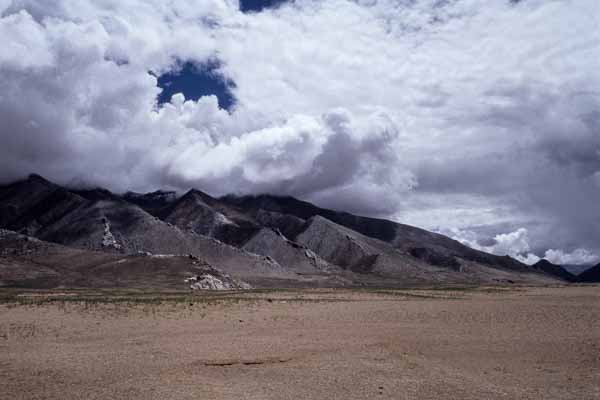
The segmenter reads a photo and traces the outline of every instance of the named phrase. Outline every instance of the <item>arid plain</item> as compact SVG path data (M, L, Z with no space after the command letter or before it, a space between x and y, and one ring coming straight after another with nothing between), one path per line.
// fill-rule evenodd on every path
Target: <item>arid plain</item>
M0 314L0 399L448 399L600 399L600 288L596 286L550 287L476 287L447 289L254 291L220 294L126 292L64 292L4 291Z

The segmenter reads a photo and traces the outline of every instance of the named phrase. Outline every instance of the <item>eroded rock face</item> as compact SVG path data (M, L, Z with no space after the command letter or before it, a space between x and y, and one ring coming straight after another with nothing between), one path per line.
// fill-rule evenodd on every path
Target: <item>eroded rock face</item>
M253 253L259 254L273 259L285 268L292 270L298 273L317 273L329 270L334 267L305 246L289 240L278 229L262 228L249 242L244 245L243 249Z
M377 256L379 252L375 249L360 240L359 235L355 235L344 228L324 218L318 216L312 218L309 222L308 228L297 237L298 242L330 263L349 269L359 268L365 263L372 264L371 259Z
M102 241L101 243L103 248L111 247L117 250L120 250L122 246L118 243L111 231L110 226L110 224L107 218L103 217L102 220L104 224L104 231Z
M204 274L195 276L185 279L185 282L190 284L190 289L195 290L228 290L251 289L250 285L244 282L234 280L230 278L223 277L219 277L209 274Z
M193 275L185 279L184 282L189 284L190 289L195 290L228 290L251 289L252 287L245 282L234 279L229 275L218 269L212 266L205 261L198 258L192 255L188 255L196 271L197 275Z

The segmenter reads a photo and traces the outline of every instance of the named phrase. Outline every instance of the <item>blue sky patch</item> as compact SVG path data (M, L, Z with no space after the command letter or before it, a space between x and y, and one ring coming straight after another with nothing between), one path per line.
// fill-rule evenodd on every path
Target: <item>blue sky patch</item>
M281 4L288 0L240 0L240 10L243 12L260 12L264 10L264 9L276 7Z
M157 77L158 81L158 86L163 89L158 98L158 105L169 102L173 94L181 93L185 96L186 100L198 100L201 96L214 95L218 98L219 107L230 111L235 103L235 98L231 90L235 87L235 83L229 79L225 78L219 71L220 63L214 60L205 63L199 64L188 61L180 64L178 68Z

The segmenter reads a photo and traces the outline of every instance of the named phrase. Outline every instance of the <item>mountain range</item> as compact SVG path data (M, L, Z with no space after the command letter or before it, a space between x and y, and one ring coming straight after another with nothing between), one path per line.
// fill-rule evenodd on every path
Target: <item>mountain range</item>
M55 184L38 175L31 175L26 179L0 187L0 286L39 287L131 287L185 288L184 279L198 281L210 276L228 288L255 287L392 286L446 284L544 283L571 282L597 278L599 266L577 277L561 267L545 261L529 266L507 256L497 256L473 249L445 236L408 225L321 208L295 198L269 195L213 197L194 188L181 196L169 191L116 194L104 189L72 189Z

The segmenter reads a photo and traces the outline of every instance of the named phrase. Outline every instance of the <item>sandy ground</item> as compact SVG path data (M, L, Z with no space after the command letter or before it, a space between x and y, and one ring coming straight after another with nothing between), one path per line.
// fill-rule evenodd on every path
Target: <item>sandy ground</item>
M600 286L580 286L576 287L462 291L416 291L381 293L350 291L306 291L255 294L244 300L229 299L210 304L204 301L130 305L126 304L60 303L37 305L0 305L0 399L422 399L600 399Z

